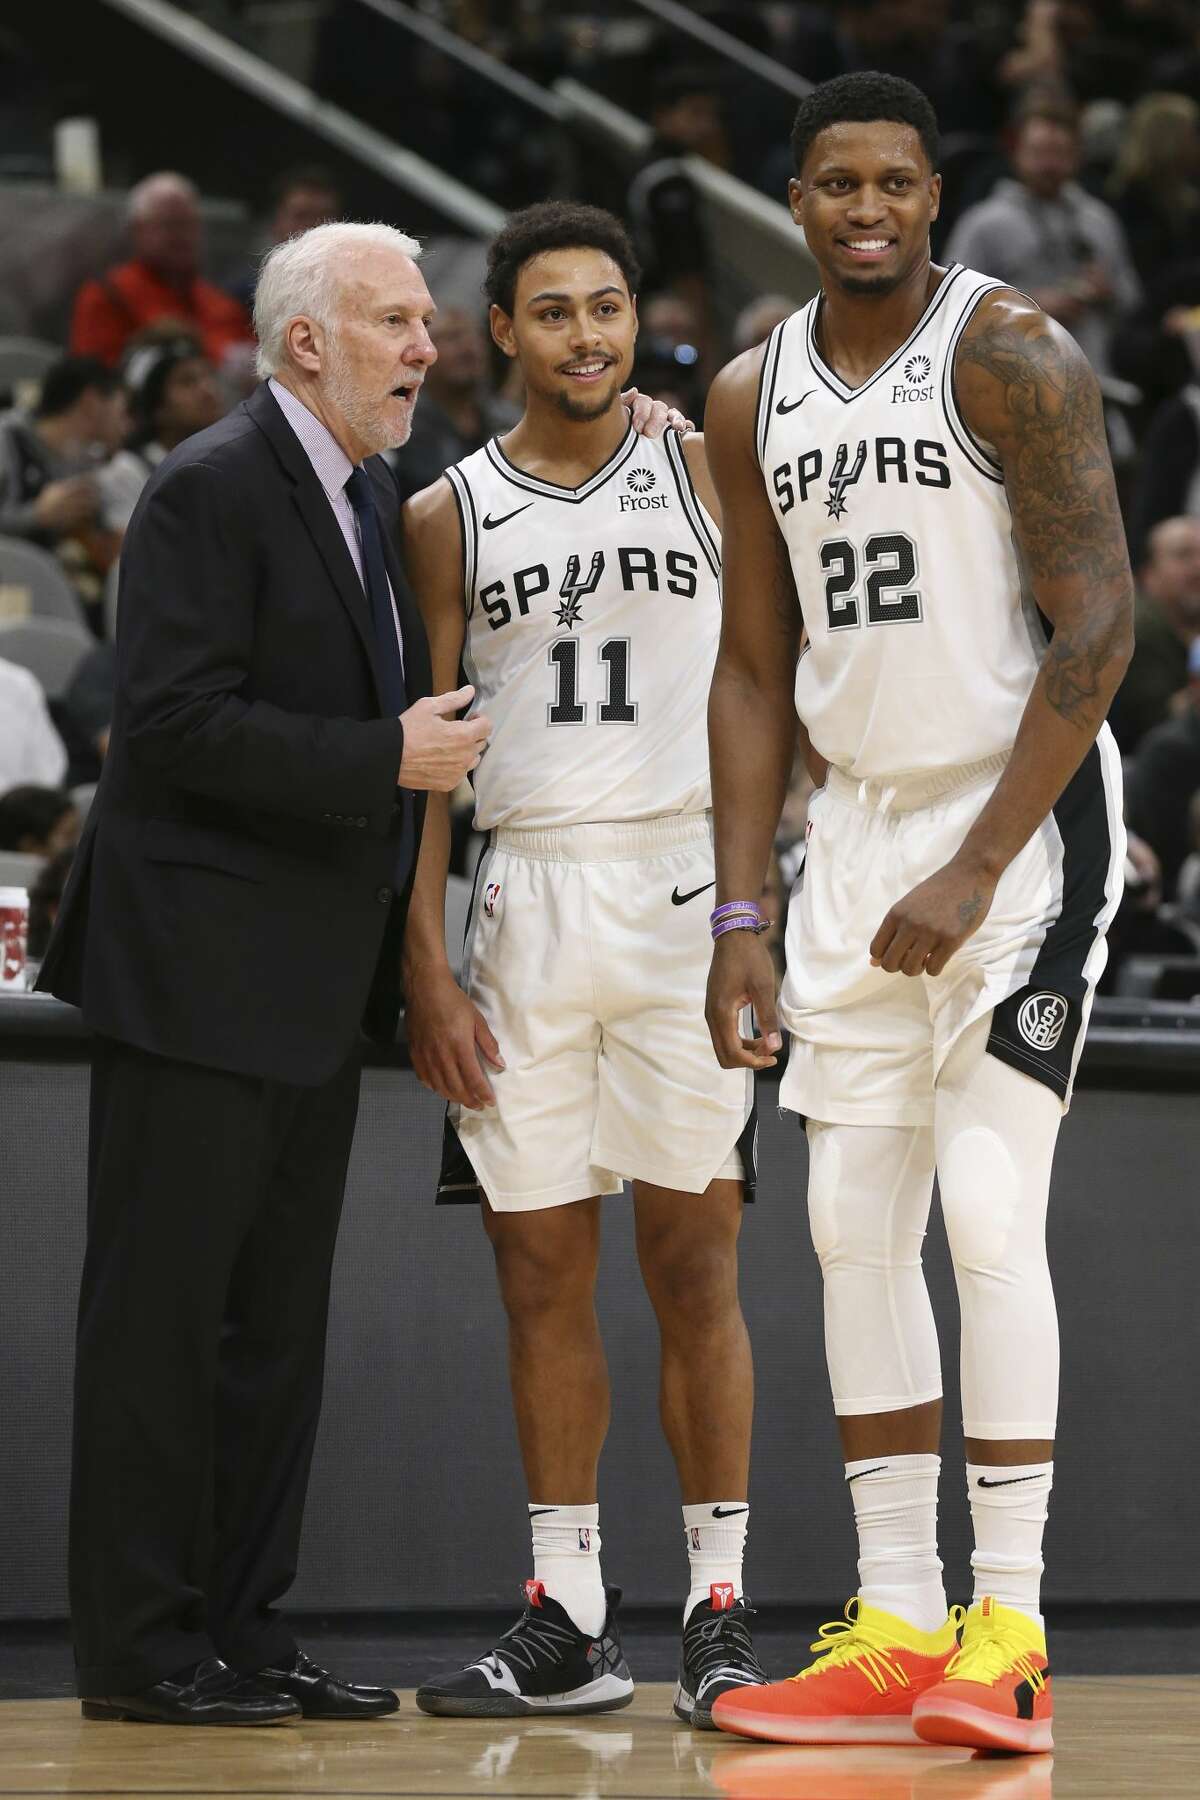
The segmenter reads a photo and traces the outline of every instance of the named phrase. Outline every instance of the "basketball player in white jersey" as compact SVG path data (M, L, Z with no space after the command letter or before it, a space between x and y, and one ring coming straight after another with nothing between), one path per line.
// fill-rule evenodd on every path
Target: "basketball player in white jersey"
M601 1574L596 1479L609 1413L608 1379L593 1301L603 1197L632 1181L639 1263L661 1328L661 1415L679 1473L690 1568L676 1713L708 1727L713 1699L731 1686L761 1681L741 1588L752 1399L750 1350L738 1300L736 1247L745 1187L753 1182L753 1073L718 1066L703 1019L713 869L705 713L720 623L717 511L699 436L638 437L619 403L636 338L636 263L620 222L594 209L551 202L514 215L491 248L487 284L494 340L521 367L528 400L518 425L457 465L406 508L406 547L437 670L467 668L494 732L475 779L476 824L489 838L475 881L461 991L449 970L442 926L449 837L445 806L427 821L406 941L407 1028L417 1075L450 1102L440 1200L481 1200L510 1326L510 1374L528 1489L534 1568L522 1617L489 1655L417 1691L423 1710L456 1716L592 1712L626 1704L634 1693Z
M786 977L777 1013L771 964L753 931L729 930L715 946L707 1009L718 1057L726 1069L765 1067L791 1033L781 1100L808 1120L810 1229L824 1273L828 1364L860 1542L859 1593L801 1678L722 1698L716 1722L743 1734L790 1741L923 1740L1027 1751L1051 1746L1051 1695L1039 1590L1057 1403L1058 1333L1044 1240L1051 1163L1119 893L1123 858L1119 761L1104 718L1132 650L1132 588L1095 379L1072 339L1024 296L964 267L931 265L929 233L939 202L936 117L910 83L866 72L823 83L798 109L790 204L820 270L820 294L717 378L706 415L708 449L725 519L725 613L710 714L719 903L735 906L758 895L792 759L797 713L823 784L811 803L806 861L789 904ZM938 1344L919 1259L936 1167L960 1299L962 1405L974 1539L974 1593L959 1647L935 1545L941 1383ZM737 1015L751 1001L760 1035L740 1039Z

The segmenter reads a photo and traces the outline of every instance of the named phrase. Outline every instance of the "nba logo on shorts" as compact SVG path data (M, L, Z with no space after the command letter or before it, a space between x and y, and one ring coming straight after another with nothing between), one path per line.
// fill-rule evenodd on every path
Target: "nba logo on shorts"
M489 918L493 918L500 898L501 886L500 882L489 882L486 886L484 892L484 911Z
M1039 992L1029 997L1019 1009L1017 1022L1021 1036L1033 1049L1046 1053L1052 1051L1060 1040L1068 1015L1068 1004L1062 996L1048 992Z
M690 1531L691 1546L693 1550L698 1551L701 1549L701 1545L699 1528L691 1526Z
M584 1553L589 1553L591 1548L591 1533L590 1528L579 1528L578 1536L579 1538L579 1550Z

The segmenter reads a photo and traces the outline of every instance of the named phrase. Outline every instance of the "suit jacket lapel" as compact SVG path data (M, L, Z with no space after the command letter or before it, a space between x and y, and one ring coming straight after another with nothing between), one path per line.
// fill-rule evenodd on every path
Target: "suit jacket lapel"
M368 600L336 518L304 448L283 415L265 382L260 385L244 403L247 411L269 441L294 484L292 498L298 514L360 638L370 666L376 701L380 706L379 683L373 627Z
M406 688L410 701L428 694L432 685L425 629L403 565L401 538L393 524L394 508L389 498L388 505L379 504L384 555L399 620L404 658ZM387 471L386 480L391 483L391 474Z

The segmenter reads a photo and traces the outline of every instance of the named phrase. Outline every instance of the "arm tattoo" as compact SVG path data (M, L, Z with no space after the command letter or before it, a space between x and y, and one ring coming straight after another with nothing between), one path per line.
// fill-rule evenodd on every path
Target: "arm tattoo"
M1097 383L1081 352L1039 316L1018 321L990 319L980 332L964 336L958 354L963 367L983 370L998 386L988 398L988 432L1001 454L1016 533L1036 593L1054 614L1055 634L1042 668L1046 701L1065 719L1093 733L1111 700L1130 639L1132 586Z
M959 903L958 915L961 926L965 929L973 927L977 919L983 904L981 896L977 890L970 898Z

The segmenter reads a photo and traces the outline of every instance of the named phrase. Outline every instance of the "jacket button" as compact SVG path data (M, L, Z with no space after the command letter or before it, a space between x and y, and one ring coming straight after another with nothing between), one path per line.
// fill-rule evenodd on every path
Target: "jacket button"
M365 817L358 817L355 821L356 826L359 828L365 828L367 821Z
M393 890L388 886L384 886L377 890L376 899L381 904L389 904L393 897Z
M331 821L333 816L330 812L326 811L321 815L323 821L327 822Z

